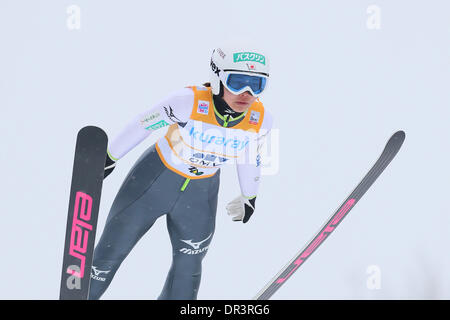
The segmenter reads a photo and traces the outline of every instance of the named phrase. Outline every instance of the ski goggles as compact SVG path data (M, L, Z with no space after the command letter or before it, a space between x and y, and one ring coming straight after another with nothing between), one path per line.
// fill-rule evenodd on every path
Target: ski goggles
M228 90L237 95L242 93L248 90L253 96L257 97L264 91L267 82L267 78L263 76L257 76L245 74L237 73L221 73L224 75L222 81Z

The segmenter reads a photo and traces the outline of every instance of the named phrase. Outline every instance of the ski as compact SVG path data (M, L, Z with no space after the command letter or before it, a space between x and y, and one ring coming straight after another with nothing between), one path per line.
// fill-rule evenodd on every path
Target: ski
M61 280L60 291L60 300L88 300L91 269L96 230L106 157L107 142L108 138L103 130L94 126L88 126L81 129L78 133L76 143L69 202Z
M376 180L396 155L400 149L405 139L405 133L402 131L397 131L388 141L381 155L371 169L353 191L308 244L280 271L254 298L257 300L267 300L287 281L326 239L335 229Z

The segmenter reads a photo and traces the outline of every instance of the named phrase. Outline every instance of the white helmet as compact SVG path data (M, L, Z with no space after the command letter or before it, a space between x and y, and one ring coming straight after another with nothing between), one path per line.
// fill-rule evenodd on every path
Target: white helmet
M210 65L211 69L210 74L210 81L213 95L218 95L220 91L220 82L234 94L239 94L245 91L250 91L252 95L259 96L265 88L269 75L269 62L266 55L257 50L241 47L222 46L214 49L211 58ZM239 83L233 87L233 77L237 78L237 76L228 77L231 75L242 75L248 79L235 79L234 83Z

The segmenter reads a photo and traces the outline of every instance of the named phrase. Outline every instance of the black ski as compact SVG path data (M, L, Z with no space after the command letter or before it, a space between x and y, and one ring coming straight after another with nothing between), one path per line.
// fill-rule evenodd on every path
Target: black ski
M402 131L398 131L390 138L384 150L379 158L363 179L349 196L308 244L258 293L254 299L259 300L266 300L270 298L312 254L317 249L344 218L354 206L362 197L389 164L399 151L405 139L405 133Z
M107 136L102 129L92 126L88 126L81 129L78 134L76 144L68 213L60 291L60 300L88 300L90 278L96 230L106 157L107 141Z

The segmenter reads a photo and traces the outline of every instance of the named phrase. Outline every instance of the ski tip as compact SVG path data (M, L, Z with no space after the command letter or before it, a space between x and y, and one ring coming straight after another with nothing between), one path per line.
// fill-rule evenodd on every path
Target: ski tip
M392 136L392 140L393 139L399 140L403 142L404 141L406 137L406 133L402 130L400 130L393 134L395 135Z
M104 138L102 139L107 139L107 135L105 131L101 128L96 126L90 125L89 125L80 129L78 133L78 136L87 135L92 137L94 136L98 136Z
M392 135L387 144L385 148L385 150L390 150L388 151L396 150L395 154L399 149L400 149L403 144L404 140L405 140L406 136L405 132L403 130L399 130Z
M79 130L80 132L83 131L92 131L103 132L105 131L101 128L93 125L88 125L84 127Z

